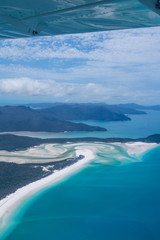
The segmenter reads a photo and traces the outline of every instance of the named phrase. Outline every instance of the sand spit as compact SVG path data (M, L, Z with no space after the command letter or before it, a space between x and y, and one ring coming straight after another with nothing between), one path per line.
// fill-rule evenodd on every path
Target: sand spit
M124 143L124 147L126 148L129 155L132 156L136 156L140 155L149 150L151 150L151 149L156 147L157 146L159 145L156 143L149 143L139 142L135 142L133 143Z
M72 165L65 168L61 170L57 171L43 179L37 181L29 184L19 189L14 193L9 195L5 198L0 201L0 225L1 233L2 235L2 231L5 226L7 221L7 217L11 214L12 210L24 199L31 195L48 186L58 182L59 181L68 176L74 172L84 167L85 164L89 161L94 158L94 153L89 149L84 149L84 147L81 151L79 148L76 152L77 157L80 155L84 155L85 157Z

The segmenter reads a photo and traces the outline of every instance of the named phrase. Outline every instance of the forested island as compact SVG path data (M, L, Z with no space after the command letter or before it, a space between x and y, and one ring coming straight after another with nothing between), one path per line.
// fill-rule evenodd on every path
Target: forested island
M86 124L80 123L74 123L70 121L55 118L55 117L50 114L46 114L41 112L42 111L32 109L28 107L22 106L7 106L3 107L0 107L0 132L4 132L23 131L33 131L37 132L39 131L44 132L42 131L49 132L63 132L67 131L72 132L78 131L76 132L82 132L87 131L85 132L102 131L107 131L106 129L101 127L95 126L90 126Z
M97 107L102 107L113 112L124 114L148 114L144 111L147 110L149 110L160 111L160 105L154 105L146 106L134 103L119 104L115 104L97 103L61 103L57 102L59 103L33 103L27 104L25 105L36 109L58 109L62 110L61 109L69 106L69 107L73 109L73 108L77 107L81 108L85 107L94 107L99 108Z
M93 137L77 138L51 138L45 139L28 137L24 136L18 136L11 134L1 134L0 137L0 150L13 151L25 150L31 147L37 146L41 144L64 143L71 142L69 143L87 142L85 143L94 142L100 142L104 143L119 142L123 143L130 142L137 142L156 143L160 143L160 134L156 134L143 138L97 138Z
M67 104L61 103L63 104L53 104L52 107L46 108L37 108L35 109L30 106L6 106L0 107L0 132L28 131L41 132L80 132L107 131L107 129L102 127L96 126L91 126L85 123L76 123L72 121L89 121L87 120L96 121L103 121L107 122L112 121L129 121L132 119L125 114L145 114L145 112L131 108L122 106L115 105L99 104Z
M110 105L103 103L72 103L68 104L64 103L47 103L41 104L31 104L27 106L6 106L0 107L0 132L28 131L41 132L86 132L103 131L107 131L107 129L102 127L96 126L91 126L86 123L78 123L72 121L103 121L107 122L114 121L130 121L132 114L140 115L141 114L148 114L143 110L154 110L159 111L160 107L159 105L153 106L145 106L134 104L128 104Z

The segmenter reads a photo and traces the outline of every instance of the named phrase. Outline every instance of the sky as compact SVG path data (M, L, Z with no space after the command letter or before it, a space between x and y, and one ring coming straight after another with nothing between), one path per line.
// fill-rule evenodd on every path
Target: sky
M135 29L104 32L69 35L64 35L48 37L38 37L21 39L7 40L0 41L0 105L29 103L36 102L104 102L109 104L113 104L133 102L146 105L160 104L160 26L155 28Z

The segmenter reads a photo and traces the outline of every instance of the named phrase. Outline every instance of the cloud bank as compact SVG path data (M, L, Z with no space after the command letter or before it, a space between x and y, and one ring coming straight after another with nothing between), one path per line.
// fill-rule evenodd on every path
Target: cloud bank
M0 88L1 98L5 95L13 94L16 96L28 97L33 96L53 96L57 101L61 100L68 101L86 101L90 102L94 101L99 102L103 101L112 103L134 101L142 103L159 103L159 98L160 80L159 82L160 64L160 46L159 42L160 28L150 28L146 29L125 30L106 32L82 34L59 36L0 41L0 69L1 73L0 80Z
M26 97L26 96L30 97L32 96L39 97L43 102L43 96L49 96L51 100L52 98L69 102L105 102L112 103L122 101L120 102L125 102L126 99L132 99L135 103L138 98L143 98L148 97L151 99L156 96L159 97L160 93L160 90L155 91L149 90L145 93L138 90L133 91L127 87L119 85L115 88L114 86L105 86L102 84L88 83L84 84L66 83L61 83L51 80L38 80L27 78L22 78L16 79L1 79L1 83L0 94L5 95L12 95ZM122 94L117 94L118 91Z

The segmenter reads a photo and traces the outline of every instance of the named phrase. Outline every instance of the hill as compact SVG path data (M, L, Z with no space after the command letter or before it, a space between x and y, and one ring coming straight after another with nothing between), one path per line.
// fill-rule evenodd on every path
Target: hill
M107 105L95 104L59 104L52 107L45 109L38 110L42 113L45 114L49 117L52 117L57 118L63 120L79 120L83 121L87 120L102 121L122 121L131 120L130 118L121 113L119 113L112 111L107 108Z
M62 120L57 119L51 116L45 114L36 110L23 106L7 106L3 107L0 107L0 132L21 131L39 131L54 132L75 131L106 131L106 129L104 128L93 126L89 126L85 124L79 123L73 123L68 121Z
M64 108L66 106L78 106L76 105L83 107L89 106L96 107L96 108L101 107L105 108L105 109L115 113L122 114L145 114L147 113L141 110L137 110L134 106L132 108L132 104L117 104L111 105L103 103L78 103L80 104L74 103L32 103L25 105L36 109L38 109L53 108L57 106L62 106L63 104Z
M130 108L137 110L138 109L145 110L149 110L160 111L160 105L157 105L145 106L133 103L128 103L130 104L120 104L121 107Z

